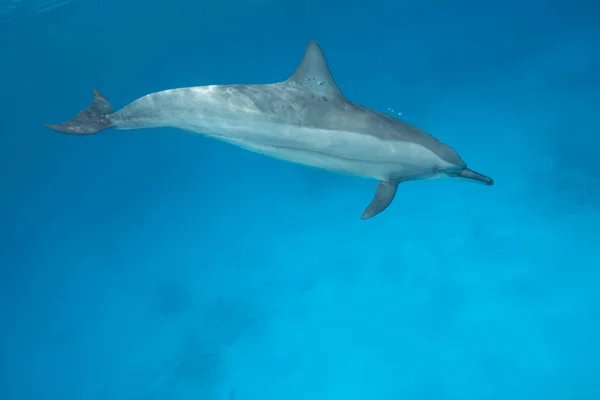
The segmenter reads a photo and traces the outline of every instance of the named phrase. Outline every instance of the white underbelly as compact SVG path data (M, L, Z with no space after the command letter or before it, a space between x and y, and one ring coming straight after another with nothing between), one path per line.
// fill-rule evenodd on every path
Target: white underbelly
M250 130L246 127L241 131L230 130L207 135L243 148L283 160L336 172L381 180L385 180L397 175L406 176L418 175L431 170L435 156L430 150L413 143L385 141L372 136L356 133L283 126L279 126L275 129L266 129L263 125L261 130Z
M328 154L318 153L309 150L277 147L268 146L238 141L224 140L230 143L237 145L248 150L256 152L279 159L303 165L346 174L381 180L388 179L393 172L397 169L397 165L393 164L342 158L338 156Z

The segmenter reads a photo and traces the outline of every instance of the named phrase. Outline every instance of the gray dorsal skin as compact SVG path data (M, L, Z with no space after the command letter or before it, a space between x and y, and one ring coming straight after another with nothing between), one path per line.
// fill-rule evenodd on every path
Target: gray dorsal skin
M392 203L399 183L404 181L441 178L465 179L491 185L492 179L469 169L459 155L451 148L422 130L403 121L350 101L344 96L335 82L323 52L316 42L310 41L301 62L291 77L283 82L259 85L212 85L164 90L143 96L115 112L101 93L95 89L92 104L72 119L61 124L45 124L49 128L62 133L83 135L96 133L110 128L125 130L160 127L171 127L197 133L275 158L336 172L379 180L374 197L361 217L368 219L382 212Z

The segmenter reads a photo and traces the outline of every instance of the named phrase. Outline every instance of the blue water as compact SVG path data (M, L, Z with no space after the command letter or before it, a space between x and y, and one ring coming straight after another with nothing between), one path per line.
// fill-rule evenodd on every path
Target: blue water
M0 180L0 400L150 400L165 399L274 400L391 399L448 400L600 400L600 172L597 159L600 152L600 5L593 1L449 1L274 0L170 1L150 0L2 1L0 11ZM359 217L371 199L377 182L333 174L275 160L196 135L170 129L111 131L84 137L61 135L42 126L68 119L89 103L95 86L118 108L149 92L175 87L232 83L268 83L287 79L299 62L309 39L317 40L327 55L334 77L350 99L416 124L457 149L471 167L496 179L492 188L454 180L402 183L392 207L366 222Z

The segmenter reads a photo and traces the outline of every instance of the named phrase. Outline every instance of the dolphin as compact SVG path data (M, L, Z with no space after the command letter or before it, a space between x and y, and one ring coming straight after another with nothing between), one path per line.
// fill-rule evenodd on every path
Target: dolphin
M424 131L401 120L350 101L342 93L333 78L321 47L312 39L308 44L303 59L291 77L284 81L270 84L251 84L215 85L170 89L145 95L115 112L104 96L95 88L92 103L72 119L60 124L44 124L48 128L62 133L79 135L94 134L110 128L125 130L159 127L170 127L201 134L268 156L333 172L379 180L374 197L362 214L362 219L368 219L382 212L393 202L399 183L408 181L439 178L462 178L492 186L493 180L468 168L456 151Z

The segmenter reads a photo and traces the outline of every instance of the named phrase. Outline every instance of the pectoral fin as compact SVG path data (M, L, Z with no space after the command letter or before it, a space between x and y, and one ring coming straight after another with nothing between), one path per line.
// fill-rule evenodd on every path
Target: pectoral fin
M378 185L373 199L369 205L365 210L361 218L364 220L372 217L380 213L384 210L390 205L394 198L396 193L397 187L399 182L381 181Z

